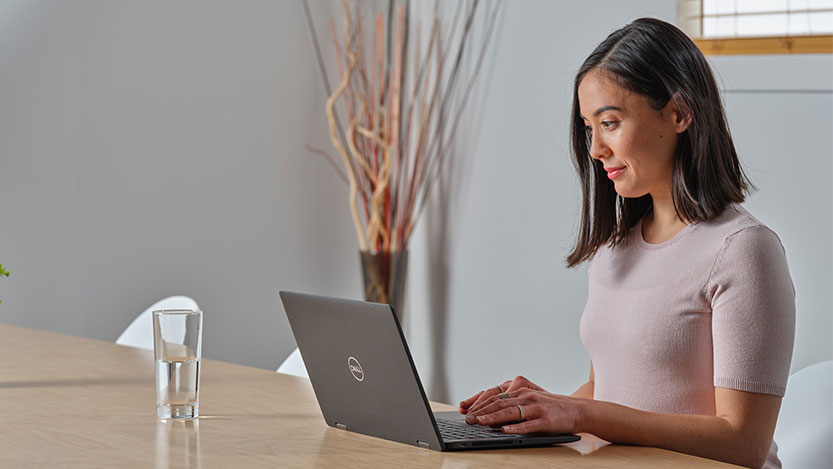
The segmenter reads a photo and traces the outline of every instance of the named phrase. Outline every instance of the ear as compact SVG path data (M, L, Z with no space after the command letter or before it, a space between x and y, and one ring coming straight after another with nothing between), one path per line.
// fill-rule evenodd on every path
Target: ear
M693 120L693 115L690 108L683 98L680 92L676 92L672 97L668 104L671 106L670 115L673 116L675 129L677 133L684 133L691 124Z

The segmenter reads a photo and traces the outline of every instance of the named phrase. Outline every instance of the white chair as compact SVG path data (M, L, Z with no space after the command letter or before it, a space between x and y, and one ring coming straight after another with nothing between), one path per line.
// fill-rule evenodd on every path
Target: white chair
M196 301L189 297L183 296L171 296L156 302L135 318L133 322L126 328L116 341L116 344L129 346L153 350L153 331L152 312L155 310L170 309L198 309L199 307Z
M298 348L296 348L280 366L277 370L277 372L305 378L309 378L305 364Z
M778 445L778 455L785 469L816 468L830 467L833 460L833 388L833 361L825 361L808 366L790 376L785 396L783 400L773 439Z

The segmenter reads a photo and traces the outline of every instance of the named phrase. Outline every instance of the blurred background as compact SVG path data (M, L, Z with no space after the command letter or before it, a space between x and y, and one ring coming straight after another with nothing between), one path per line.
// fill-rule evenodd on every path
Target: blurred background
M111 341L143 310L162 297L181 293L195 298L205 312L204 357L274 370L295 347L277 292L284 289L355 298L362 296L358 247L347 204L347 187L322 158L306 151L305 144L330 150L324 92L301 2L194 0L163 1L43 0L0 0L0 260L13 274L0 280L0 322ZM526 0L504 3L486 63L442 183L436 186L410 245L405 332L430 399L453 403L488 385L522 374L555 392L570 393L588 378L589 361L577 334L586 295L586 266L567 270L563 260L573 242L579 207L578 185L569 156L568 128L573 75L587 55L608 33L643 15L677 23L678 4L667 0L560 2ZM797 298L797 326L792 371L833 356L833 55L811 54L711 56L739 153L750 178L761 189L745 203L750 212L778 233L786 249ZM339 2L313 1L311 14L321 26L342 13ZM331 67L332 49L323 48Z

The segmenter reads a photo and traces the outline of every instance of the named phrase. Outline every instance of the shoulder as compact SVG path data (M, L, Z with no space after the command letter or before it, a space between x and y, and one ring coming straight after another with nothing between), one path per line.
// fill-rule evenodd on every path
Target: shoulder
M720 285L741 282L745 283L756 281L768 284L775 281L792 286L784 246L776 233L751 215L741 207L733 206L735 213L728 216L723 222L724 226L721 230L723 241L715 259L709 281L712 291Z
M703 228L710 231L719 232L727 238L735 234L750 228L763 228L768 229L763 223L747 211L743 206L736 204L729 204L717 218L706 222L702 222Z
M701 254L711 253L718 258L728 250L740 247L744 249L760 249L769 250L775 248L783 252L783 247L777 234L771 229L751 214L742 206L735 204L729 204L717 218L704 222L699 222L694 233L692 244L698 246Z
M719 233L719 237L723 238L719 257L734 253L743 257L755 254L759 255L769 253L784 253L784 248L778 235L770 228L754 217L740 205L729 205L722 215L712 222L708 222L709 228Z

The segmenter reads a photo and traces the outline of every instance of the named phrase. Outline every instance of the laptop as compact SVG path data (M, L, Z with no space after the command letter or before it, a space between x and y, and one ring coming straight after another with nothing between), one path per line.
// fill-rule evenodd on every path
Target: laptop
M567 434L507 434L488 426L470 425L465 422L465 416L456 411L432 412L392 305L282 291L280 296L325 421L331 427L439 451L506 448L549 445L577 441L579 436Z

